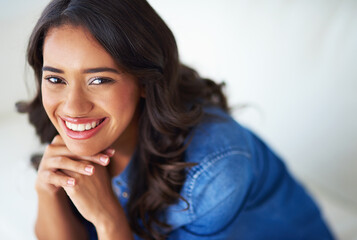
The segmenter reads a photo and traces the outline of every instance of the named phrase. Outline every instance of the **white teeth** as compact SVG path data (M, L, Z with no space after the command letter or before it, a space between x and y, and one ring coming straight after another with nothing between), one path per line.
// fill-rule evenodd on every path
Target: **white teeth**
M85 125L83 124L79 124L78 127L78 131L84 131L85 129Z
M82 124L76 124L65 121L66 126L70 129L74 131L82 131L89 130L96 127L97 126L99 122L95 121L94 121L90 123Z

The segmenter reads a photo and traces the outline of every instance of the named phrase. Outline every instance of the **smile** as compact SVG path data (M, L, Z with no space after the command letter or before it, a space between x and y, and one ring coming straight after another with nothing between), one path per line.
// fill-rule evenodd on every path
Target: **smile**
M61 120L61 124L64 129L67 136L73 139L80 140L84 140L90 138L96 134L104 125L107 121L105 121L109 118L95 119L73 118L61 117L62 121Z
M81 124L77 124L66 121L65 122L66 126L70 129L74 131L84 131L92 129L98 126L101 123L98 121L92 121L91 123Z

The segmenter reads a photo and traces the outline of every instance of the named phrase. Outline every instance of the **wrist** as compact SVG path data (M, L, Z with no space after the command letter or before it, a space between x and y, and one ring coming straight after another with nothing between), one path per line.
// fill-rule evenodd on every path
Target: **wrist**
M113 221L111 222L109 221L96 227L97 235L98 235L98 239L103 240L119 239L126 240L130 240L134 239L133 235L130 228L128 224L125 223L120 225L118 221Z
M120 205L120 204L114 209L110 209L113 211L109 211L105 214L100 214L96 219L95 223L92 223L95 225L99 240L114 239L121 239L125 240L134 239L133 235L132 233L124 211Z

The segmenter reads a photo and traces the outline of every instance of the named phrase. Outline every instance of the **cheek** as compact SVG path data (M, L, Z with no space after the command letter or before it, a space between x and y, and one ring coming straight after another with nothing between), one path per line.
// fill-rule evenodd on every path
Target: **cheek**
M107 108L110 113L114 115L118 115L127 114L132 115L135 111L140 98L140 94L138 88L137 90L136 86L131 86L130 88L120 89L118 91L112 92L112 94L108 94L106 98L102 103Z
M59 99L57 99L56 95L47 90L42 88L42 103L45 110L47 114L51 121L52 121L54 116L54 112L59 101Z

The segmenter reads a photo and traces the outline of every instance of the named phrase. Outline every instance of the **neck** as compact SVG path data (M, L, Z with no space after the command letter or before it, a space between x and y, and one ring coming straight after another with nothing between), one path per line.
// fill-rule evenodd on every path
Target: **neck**
M112 178L118 175L126 168L129 163L131 159L131 156L123 155L122 155L119 153L115 153L113 157L111 159L109 166L109 173L111 177Z
M111 158L111 160L109 166L109 172L112 178L120 174L126 167L129 163L135 151L138 139L138 128L137 119L136 117L136 121L132 121L132 122L125 131L117 140L112 146L115 150L115 154Z

